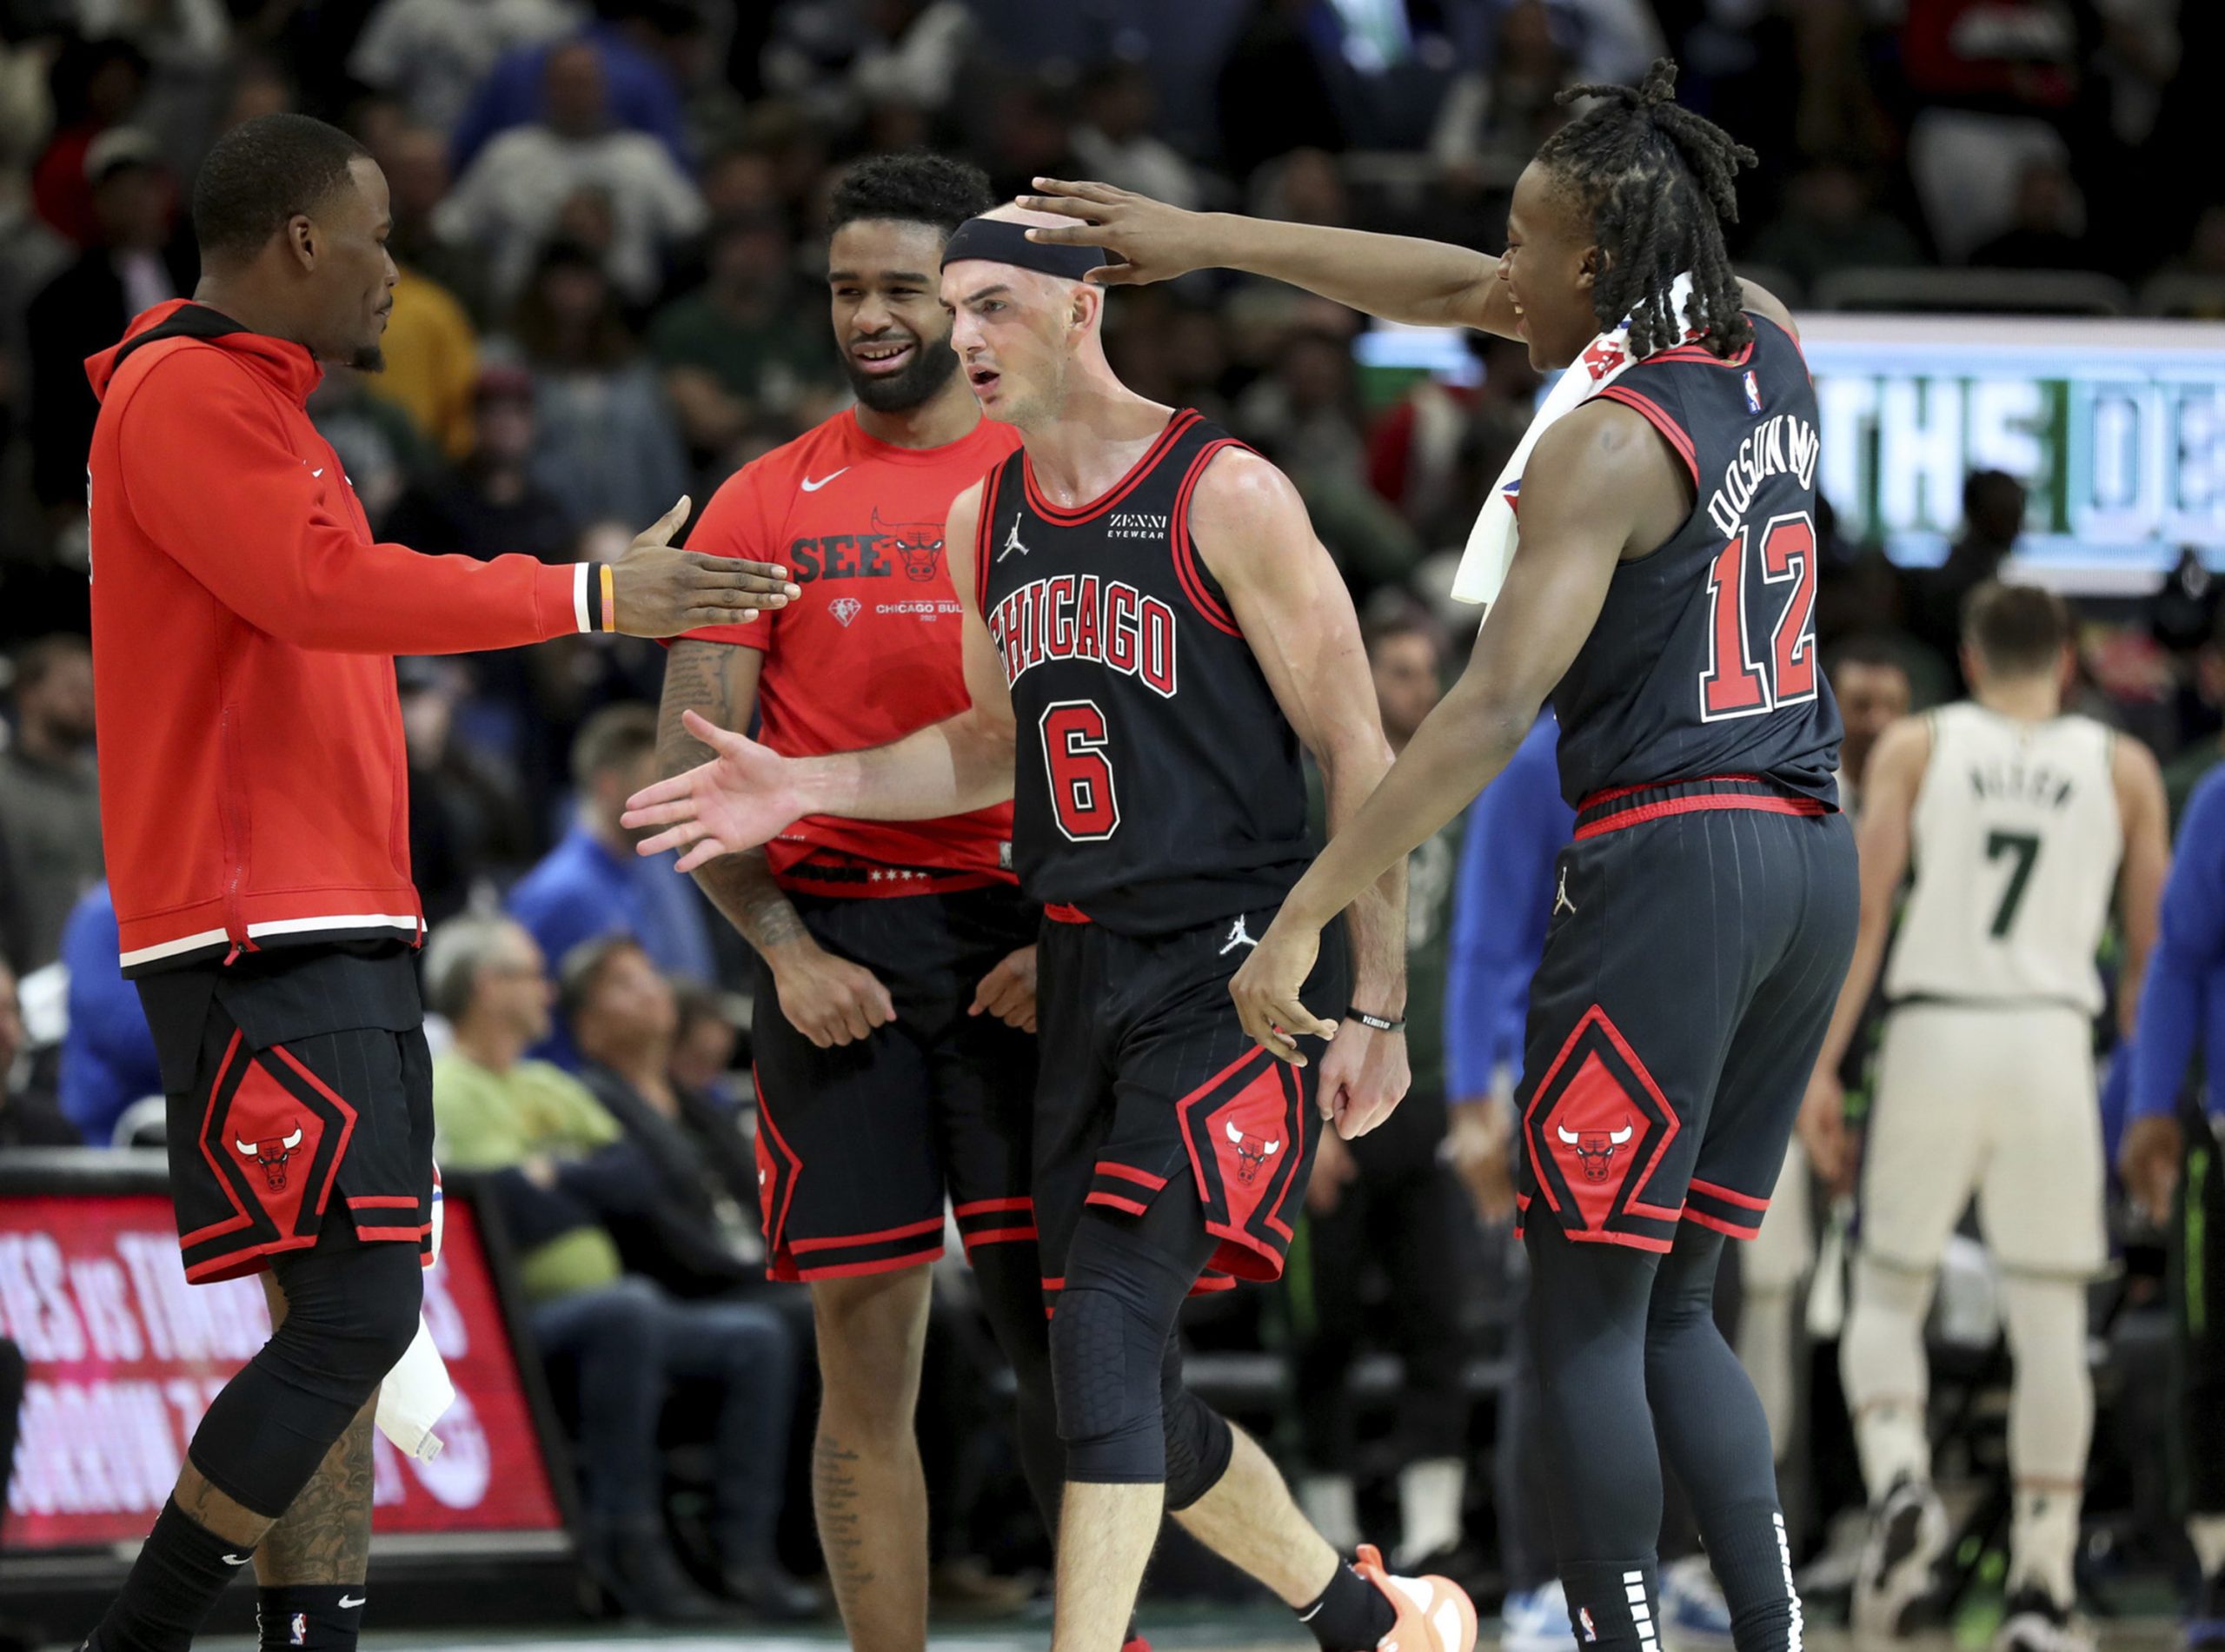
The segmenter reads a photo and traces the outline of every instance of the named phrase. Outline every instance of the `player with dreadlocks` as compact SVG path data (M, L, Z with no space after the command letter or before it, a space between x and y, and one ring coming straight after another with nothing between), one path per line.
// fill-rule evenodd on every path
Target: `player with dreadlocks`
M1763 1409L1710 1312L1723 1242L1757 1231L1854 944L1857 898L1855 853L1834 787L1842 726L1814 652L1816 401L1785 307L1731 271L1722 236L1750 150L1672 101L1675 66L1658 63L1640 88L1580 86L1570 96L1595 101L1543 147L1516 183L1501 258L1429 242L1179 211L1116 189L1044 180L1024 202L1084 221L1034 237L1108 249L1100 282L1156 281L1216 263L1282 279L1397 322L1465 325L1527 340L1537 367L1573 369L1549 399L1518 477L1519 532L1469 666L1369 799L1299 881L1231 984L1247 1032L1291 1060L1296 1037L1334 1031L1299 995L1325 922L1471 800L1512 756L1549 693L1559 720L1562 788L1578 813L1531 999L1521 1094L1522 1204L1556 1548L1577 1641L1590 1652L1657 1652L1658 1447L1689 1492L1743 1652L1795 1652L1802 1633Z

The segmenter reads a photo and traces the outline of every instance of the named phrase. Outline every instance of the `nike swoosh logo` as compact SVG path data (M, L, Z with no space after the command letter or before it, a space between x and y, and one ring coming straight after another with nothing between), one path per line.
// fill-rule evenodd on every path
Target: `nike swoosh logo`
M800 485L804 493L815 493L847 472L847 466L819 480L804 479Z
M246 1564L252 1558L251 1555L244 1556L225 1552L221 1557L224 1563L235 1567Z
M342 1609L349 1609L365 1604L368 1597L342 1596L335 1604Z
M319 468L312 470L312 474L313 478L321 478L323 473L322 468Z

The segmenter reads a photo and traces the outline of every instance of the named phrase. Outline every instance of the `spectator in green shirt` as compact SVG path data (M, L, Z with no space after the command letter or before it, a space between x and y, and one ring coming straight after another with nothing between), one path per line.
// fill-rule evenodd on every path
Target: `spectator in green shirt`
M580 1397L576 1446L587 1512L584 1547L589 1566L626 1612L661 1622L707 1622L724 1611L687 1578L667 1545L660 1504L664 1470L657 1437L665 1401L675 1382L707 1382L718 1387L714 1521L724 1592L762 1617L789 1621L815 1613L817 1598L780 1568L772 1550L782 1497L799 1350L780 1316L761 1304L720 1300L678 1301L648 1278L624 1274L607 1220L641 1221L668 1193L657 1168L578 1079L523 1053L549 1032L554 992L540 949L521 926L505 919L462 917L435 930L426 950L428 1003L452 1023L454 1046L433 1065L437 1154L449 1170L480 1171L517 1248L533 1336L554 1375L570 1379Z

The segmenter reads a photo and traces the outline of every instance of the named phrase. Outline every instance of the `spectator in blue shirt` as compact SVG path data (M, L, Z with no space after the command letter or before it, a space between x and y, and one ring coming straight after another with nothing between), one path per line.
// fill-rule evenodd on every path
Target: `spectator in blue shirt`
M691 880L674 875L670 855L643 859L634 852L638 837L618 824L628 794L658 780L655 712L645 704L626 703L604 707L588 719L574 743L571 766L579 804L576 821L558 845L511 889L506 904L510 914L529 931L547 958L560 961L580 943L618 932L637 940L660 970L678 979L709 983L714 977L714 955L701 899Z
M658 138L683 171L692 176L695 169L682 113L685 90L665 54L678 56L701 23L681 8L639 3L603 9L635 11L633 28L607 16L571 37L592 44L601 60L612 124ZM512 128L546 122L544 90L548 56L563 41L515 48L498 59L450 136L453 173L460 177L488 142ZM655 50L644 49L644 37L655 42Z
M2202 1598L2184 1639L2189 1648L2225 1648L2225 1138L2219 1133L2225 1118L2225 770L2216 770L2195 789L2182 817L2172 868L2161 900L2159 935L2149 957L2131 1060L2130 1118L2120 1160L2127 1189L2168 1233L2170 1290L2179 1345L2181 1449L2188 1500L2188 1529L2204 1576ZM2198 1051L2206 1071L2200 1089L2188 1095L2188 1072Z
M1543 949L1557 886L1553 864L1573 834L1575 813L1559 793L1557 724L1550 712L1541 716L1501 775L1471 805L1453 906L1445 1016L1450 1155L1487 1224L1503 1224L1513 1211L1511 1097L1521 1076L1528 997ZM1504 1652L1553 1652L1575 1647L1551 1556L1534 1523L1504 1518L1499 1524L1505 1579ZM1498 1438L1514 1445L1500 1454L1497 1500L1501 1509L1542 1509L1544 1467L1531 1417L1536 1414L1535 1379L1518 1310L1512 1315L1510 1353L1516 1369L1504 1397Z
M61 1055L59 1085L61 1108L87 1142L99 1146L111 1143L116 1121L136 1100L164 1093L153 1041L136 989L121 977L119 928L109 884L102 880L81 897L66 920L61 941L61 961L68 972L67 1023Z

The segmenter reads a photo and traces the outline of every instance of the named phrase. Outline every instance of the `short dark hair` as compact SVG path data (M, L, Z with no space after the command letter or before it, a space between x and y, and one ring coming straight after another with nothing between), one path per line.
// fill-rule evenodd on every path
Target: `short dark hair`
M625 953L638 953L647 958L646 950L634 935L616 931L578 943L567 952L561 962L557 976L559 1011L568 1025L575 1023L600 984L604 971L613 960Z
M1875 632L1854 634L1832 646L1825 659L1826 675L1832 676L1845 667L1863 667L1897 670L1905 677L1910 674L1905 654L1890 638Z
M1994 670L2009 675L2026 675L2053 670L2073 632L2069 607L2060 595L2038 587L1989 581L1976 587L1965 600L1963 619L1963 638Z
M1427 610L1411 601L1402 601L1370 614L1360 626L1365 657L1372 663L1383 645L1400 636L1418 636L1429 642L1442 660L1448 647L1445 629Z
M934 153L915 150L869 157L851 166L839 179L830 196L826 230L830 236L849 222L862 220L890 220L929 225L946 238L965 220L988 213L997 203L985 173L971 164Z
M196 236L203 261L251 259L296 214L313 212L348 181L350 163L369 153L361 143L336 126L302 115L281 112L256 116L221 136L203 163L193 190L192 214Z
M58 633L42 637L25 646L17 657L12 681L12 691L18 696L37 687L66 660L90 657L91 650L88 639L76 634Z
M569 760L575 786L584 792L598 775L622 766L657 748L657 714L654 709L639 702L627 702L604 707L588 719L572 745Z

